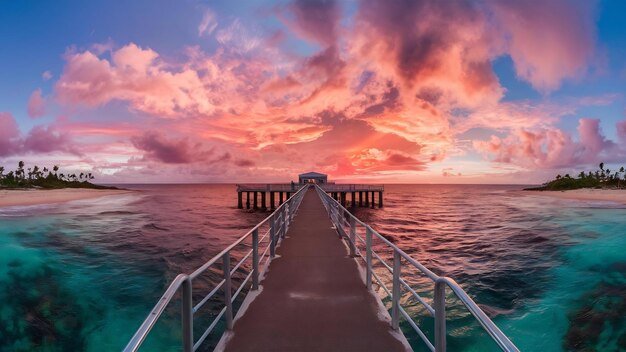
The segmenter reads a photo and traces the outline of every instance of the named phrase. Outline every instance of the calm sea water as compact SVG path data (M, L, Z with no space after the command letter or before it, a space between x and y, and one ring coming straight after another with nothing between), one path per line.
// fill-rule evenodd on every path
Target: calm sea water
M520 194L515 186L390 185L386 187L384 209L356 208L355 214L437 273L455 278L522 350L560 351L569 350L626 351L626 208L616 204L555 199L548 197ZM171 280L180 272L190 272L225 247L268 214L237 209L234 185L131 185L137 193L42 206L0 208L0 351L118 351L124 346ZM450 350L489 351L497 349L458 302L450 297L448 313L453 319L448 323ZM179 309L174 305L149 339L148 350L178 350ZM403 304L428 334L432 335L432 321L409 295L404 295ZM430 294L425 280L406 271L404 278L427 298ZM402 326L415 350L423 350L418 339L407 326ZM384 257L390 258L380 243L375 245ZM206 278L206 284L217 279L217 273Z

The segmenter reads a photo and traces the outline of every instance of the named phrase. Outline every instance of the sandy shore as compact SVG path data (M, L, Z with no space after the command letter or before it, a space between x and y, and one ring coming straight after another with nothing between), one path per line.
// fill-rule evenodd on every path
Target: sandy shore
M133 191L123 190L110 190L82 189L68 188L66 189L42 190L0 190L0 207L13 206L18 206L35 205L55 203L99 197L103 196L127 193Z
M579 190L557 191L522 191L527 194L528 194L561 198L565 199L569 199L593 201L608 201L626 204L626 190L595 189L577 189Z

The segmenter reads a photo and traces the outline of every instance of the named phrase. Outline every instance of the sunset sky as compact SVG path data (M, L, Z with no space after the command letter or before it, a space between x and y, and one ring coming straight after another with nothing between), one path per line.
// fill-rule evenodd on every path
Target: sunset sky
M97 182L217 182L288 181L301 172L320 171L339 181L418 183L540 183L558 174L594 169L601 160L611 167L626 165L626 2L618 0L466 1L425 0L303 1L141 1L1 1L0 11L0 164L13 169L19 160L94 173Z

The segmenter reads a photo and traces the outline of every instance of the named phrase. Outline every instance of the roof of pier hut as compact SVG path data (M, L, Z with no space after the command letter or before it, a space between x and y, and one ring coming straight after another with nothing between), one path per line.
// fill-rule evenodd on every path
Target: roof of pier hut
M328 175L315 172L309 172L298 175L301 178L313 178L328 177L326 176Z

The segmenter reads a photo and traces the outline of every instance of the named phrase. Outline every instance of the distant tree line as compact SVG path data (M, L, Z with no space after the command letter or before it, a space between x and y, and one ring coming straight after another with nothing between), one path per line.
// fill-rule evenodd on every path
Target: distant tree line
M605 167L605 163L599 163L599 170L584 172L586 171L581 171L576 178L572 177L568 174L562 175L558 174L555 179L545 183L541 187L531 188L533 190L563 190L585 188L614 188L619 189L626 188L626 171L624 167L621 167L617 170L611 170Z
M94 185L89 182L95 178L90 172L85 172L66 174L59 172L59 168L56 164L50 169L46 167L41 168L36 165L32 167L25 168L25 162L19 161L17 169L5 173L5 168L0 165L0 187L5 188L66 188L70 187L75 188L107 188Z

